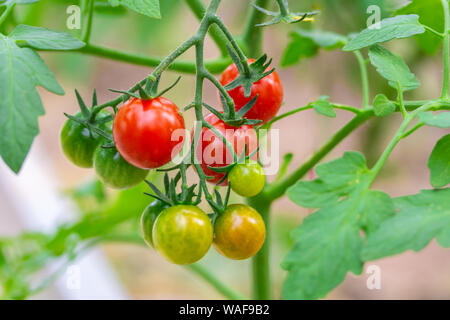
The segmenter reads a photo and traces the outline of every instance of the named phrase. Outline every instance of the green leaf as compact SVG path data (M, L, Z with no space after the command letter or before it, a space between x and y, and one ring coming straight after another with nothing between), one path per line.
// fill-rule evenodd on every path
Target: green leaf
M281 65L286 66L292 65L299 62L303 58L311 57L315 56L320 48L331 50L342 47L347 41L346 37L335 33L316 30L311 31L300 29L291 33L291 41L288 45L283 54Z
M30 4L38 2L40 0L7 0L3 2L0 1L0 6L8 6L14 3L19 4Z
M443 112L435 113L429 112L425 112L419 113L418 118L427 125L429 126L443 128L450 128L450 112L445 111Z
M324 115L328 117L332 117L332 118L336 117L336 113L329 101L329 97L327 96L322 96L316 101L311 103L311 104L316 112L320 114Z
M383 117L389 115L394 112L396 108L395 104L388 99L384 94L379 94L374 98L373 103L374 112L376 116Z
M34 138L39 133L37 118L45 113L38 93L35 87L39 84L48 90L58 94L63 94L64 90L59 85L51 72L46 66L41 58L32 49L26 48L21 48L16 45L14 40L8 38L0 34L0 73L0 95L2 98L0 101L0 155L8 166L16 173L19 171Z
M152 18L161 19L159 0L108 0L112 6L122 5L136 12L147 16Z
M422 190L419 194L402 197L394 199L395 207L400 211L395 216L383 222L377 230L368 237L366 246L362 249L362 257L364 261L372 260L400 253L410 249L418 251L424 248L433 238L437 239L438 243L444 247L450 247L450 189L438 189L434 190Z
M419 14L419 21L423 24L432 28L440 32L444 32L444 13L441 0L413 0L405 6L397 10L396 14ZM443 39L430 32L426 32L415 36L415 37L421 49L425 51L426 53L431 54L435 53L440 47Z
M321 208L305 219L300 227L293 231L294 246L282 263L282 267L288 271L288 276L283 288L283 299L316 299L324 296L343 281L348 271L357 274L361 273L362 267L360 252L363 246L363 241L361 237L361 230L371 233L385 220L391 217L394 213L394 206L390 197L385 193L368 189L370 178L370 173L363 155L357 152L346 152L342 158L317 166L316 171L318 179L311 181L301 181L288 189L287 194L290 199L303 207Z
M433 150L428 161L428 167L430 170L430 182L433 187L438 188L446 186L450 183L450 134L447 134L438 141Z
M377 70L379 74L389 81L389 85L397 90L397 85L400 85L401 90L404 91L411 90L417 88L420 84L416 77L410 70L402 58L393 54L388 50L380 45L373 45L369 51L369 57L372 64Z
M69 33L53 31L48 29L24 25L18 25L9 36L11 39L15 40L18 45L23 42L36 49L49 50L73 50L81 48L85 46L85 43L75 38Z
M352 51L371 46L375 44L385 42L397 38L397 39L406 38L418 34L424 33L425 31L424 27L419 23L417 15L413 14L409 15L402 15L391 18L384 19L380 21L379 28L373 26L364 30L354 37L343 49L345 51Z
M356 274L360 274L362 270L362 264L359 253L363 245L358 226L356 216L352 210L353 201L345 201L333 207L321 210L306 218L301 226L293 231L291 235L295 242L293 247L283 262L282 267L289 271L283 287L283 299L316 299L324 296L344 280L346 274L349 270Z

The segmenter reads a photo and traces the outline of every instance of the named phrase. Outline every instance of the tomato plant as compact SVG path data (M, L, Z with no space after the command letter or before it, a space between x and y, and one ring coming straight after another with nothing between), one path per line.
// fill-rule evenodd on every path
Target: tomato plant
M0 96L0 157L17 174L39 130L37 119L45 113L36 87L40 86L56 94L65 93L39 55L41 51L71 51L154 68L144 79L136 79L128 90L110 89L117 96L107 101L98 101L95 88L91 103L87 105L76 90L80 111L67 117L60 138L64 154L76 165L85 168L94 166L100 180L71 194L85 213L76 223L63 225L54 234L34 233L0 241L0 277L4 297L24 298L39 291L31 286L31 277L53 259L68 257L69 261L94 243L116 240L147 244L173 263L187 266L229 299L245 298L214 275L215 269L195 263L207 254L212 243L223 256L235 260L251 258L253 299L271 299L277 291L284 299L317 299L325 297L351 273L359 276L367 262L412 250L420 251L434 239L441 247L450 248L450 151L450 13L448 0L413 0L394 12L383 11L375 27L366 25L365 6L360 30L342 25L333 32L316 28L328 19L316 11L292 12L286 0L258 0L240 5L249 12L242 34L234 35L222 19L219 9L222 0L185 0L189 8L200 21L196 32L162 58L118 50L94 43L91 36L98 11L98 1L82 0L82 31L77 35L21 24L22 15L13 15L16 6L33 6L36 0L0 0ZM310 88L294 88L287 73L276 72L275 68L293 66L324 51L333 50L353 58L348 73L359 78L361 102L356 106L337 102L336 84L319 86L326 94L310 99L306 105L281 108L285 93L297 104ZM428 161L430 188L406 195L394 196L373 187L377 182L398 146L425 127L434 128L442 136L435 144ZM347 116L347 122L324 142L314 143L314 152L304 160L300 156L300 137L311 140L315 132L292 132L291 152L280 159L278 170L266 179L261 155L271 128L288 117L300 117L310 110L326 121ZM274 203L284 196L308 214L293 230L288 250L276 270L269 249L272 245ZM397 42L413 36L421 49L431 56L438 53L442 61L442 86L439 94L431 92L436 80L426 85L427 97L421 100L411 100L421 96L416 54L406 61L396 52L403 52L387 42ZM168 90L179 91L178 81L161 91L162 78L169 72L192 74L193 91L182 92L190 99L182 109L166 97ZM279 23L289 24L289 40L279 63L269 58L263 41L265 30L271 28L284 32ZM159 1L112 1L103 1L101 6L113 11L127 8L150 18L161 18ZM362 152L348 150L333 159L328 159L342 141L353 134L363 141ZM370 126L367 136L354 133L366 123L378 123L378 129L391 136L386 142L378 140ZM212 85L221 100L210 106L204 90L207 84ZM218 48L219 58L205 60L205 52L210 52L208 37ZM280 290L272 289L274 273L287 275ZM315 59L306 69L304 83L314 81ZM186 128L185 119L192 131L188 140L179 132ZM233 204L233 192L243 197L244 204ZM191 50L195 59L180 60L180 56ZM128 189L117 193L106 191L105 186ZM342 12L334 7L332 20L338 20ZM6 255L12 248L22 248L17 255ZM140 236L136 222L143 210ZM367 2L352 2L357 10ZM334 60L324 53L329 62L330 68ZM423 77L422 84L431 77ZM307 24L318 19L318 24ZM144 193L153 198L151 203Z

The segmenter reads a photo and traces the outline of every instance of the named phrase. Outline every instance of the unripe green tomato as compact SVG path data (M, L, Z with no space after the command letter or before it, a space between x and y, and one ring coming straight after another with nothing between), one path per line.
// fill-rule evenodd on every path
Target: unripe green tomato
M96 173L100 180L106 185L115 189L125 189L136 185L143 181L148 174L148 170L141 169L133 166L124 160L116 148L104 148L99 146L95 152L94 157L94 165Z
M141 228L141 232L145 241L149 246L153 247L153 239L152 235L154 223L161 212L165 209L169 207L167 204L157 199L156 199L148 205L145 209L141 217L140 224Z
M158 252L162 255L169 261L176 264L191 264L199 260L208 252L213 240L213 228L209 217L198 207L191 205L177 205L168 208L161 212L154 225L153 230L153 243Z
M94 137L86 127L72 120L68 119L63 126L60 136L60 139L63 152L68 159L74 164L82 168L93 168L93 159L95 150L103 140L102 136L95 135ZM101 124L100 128L106 131L111 130L112 122L110 123ZM102 118L110 115L106 110L102 110L99 114L98 117ZM74 116L78 118L82 118L81 111Z
M256 254L261 248L265 239L265 225L263 219L257 211L251 207L243 204L234 204L227 207L225 211L216 218L214 228L215 237L214 238L214 245L217 251L227 258L237 260L241 260L249 258Z
M256 162L252 160L250 160L242 164L236 164L232 169L229 174L228 179L232 190L236 193L244 197L251 197L256 195L260 193L264 187L265 181L265 176L263 168Z

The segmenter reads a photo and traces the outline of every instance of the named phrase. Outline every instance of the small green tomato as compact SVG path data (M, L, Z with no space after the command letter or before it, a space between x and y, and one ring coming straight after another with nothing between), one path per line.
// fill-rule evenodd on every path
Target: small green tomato
M228 179L231 185L231 189L236 193L244 197L251 197L256 195L260 193L264 187L265 181L265 176L263 168L256 162L252 160L250 160L245 163L241 164L236 164L232 169L229 174Z

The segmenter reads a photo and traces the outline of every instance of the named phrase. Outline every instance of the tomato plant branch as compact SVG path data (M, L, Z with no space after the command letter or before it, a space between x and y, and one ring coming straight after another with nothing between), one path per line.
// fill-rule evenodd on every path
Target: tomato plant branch
M82 8L82 12L83 30L81 40L87 44L88 42L89 44L92 29L94 6L95 1L93 0L84 0L81 2Z
M254 58L262 52L263 28L256 27L256 25L262 23L265 18L264 14L253 7L249 8L251 10L249 15L242 35L242 39L244 43L247 55L252 58ZM256 0L255 3L258 6L263 8L266 7L270 0Z
M443 33L441 33L434 29L426 25L423 25L424 28L432 33L437 36L441 38L442 38L446 35Z
M308 105L301 107L295 109L284 113L273 118L273 119L262 126L261 125L261 129L268 129L276 122L290 116L302 111L309 110L313 108L312 105L308 104ZM361 110L357 108L350 106L340 104L332 103L330 104L334 107L332 108L348 111L357 114L361 113Z
M336 133L315 153L303 164L288 176L280 181L269 185L262 193L260 197L270 199L273 201L283 196L288 187L289 187L295 183L300 179L308 172L346 137L357 128L363 124L366 120L373 116L373 110L368 109L362 112L357 115Z
M249 75L250 74L250 70L248 64L247 58L241 49L232 35L222 21L217 17L217 16L213 18L213 22L221 29L230 43L232 47L238 55L239 58L244 70L244 75Z
M368 75L367 68L367 64L362 54L359 50L355 50L354 53L357 59L359 65L361 76L363 96L362 107L364 109L368 108L370 104L369 99L370 101L370 93Z
M279 7L280 11L280 13L284 16L288 15L289 14L289 10L288 9L283 1L284 0L276 0L277 3Z
M78 50L78 52L115 60L143 66L154 67L158 66L164 58L153 57L146 55L124 52L102 46L87 44L86 46ZM222 72L229 64L231 60L228 58L219 58L217 59L205 62L205 66L209 72L216 74ZM186 73L194 74L196 70L195 62L191 61L174 61L168 68L169 70Z
M394 137L388 145L380 157L371 170L371 176L369 180L369 186L374 180L396 146L402 139L406 137L408 132L406 130L411 121L420 113L431 109L434 107L439 105L439 101L431 101L426 104L418 108L406 116L400 126ZM417 126L413 127L414 131L419 128Z
M7 5L5 9L0 17L0 26L5 22L8 17L12 12L16 4L14 1L12 4Z
M209 34L218 47L222 56L223 57L227 56L228 53L226 45L226 39L223 34L217 26L211 26L210 31L209 29ZM202 0L186 0L187 4L196 17L200 20L203 18L206 11L206 8Z
M259 300L267 300L271 299L270 255L271 236L270 233L270 216L271 206L269 201L262 201L258 196L253 198L247 198L247 203L258 211L261 215L266 226L266 238L262 247L256 255L252 259L253 293L253 298Z
M444 99L449 99L449 93L450 71L450 40L449 36L450 26L450 18L449 5L447 0L442 0L442 4L444 11L444 18L445 24L443 46L443 80L441 98Z

